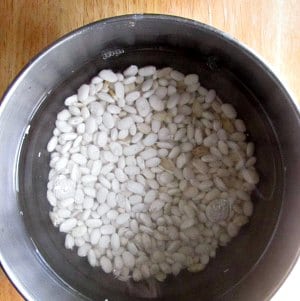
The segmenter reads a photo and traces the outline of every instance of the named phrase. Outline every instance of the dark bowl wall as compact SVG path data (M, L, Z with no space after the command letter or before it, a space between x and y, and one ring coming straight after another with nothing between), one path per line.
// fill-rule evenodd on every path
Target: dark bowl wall
M162 16L138 15L110 19L95 23L72 33L48 49L21 74L5 97L0 118L0 139L6 150L0 156L0 163L3 168L0 173L0 201L0 242L6 244L0 247L1 259L6 270L26 297L33 300L67 300L139 300L150 298L157 300L261 300L268 299L281 282L292 265L298 252L300 238L296 231L300 224L297 217L300 213L300 206L297 200L300 190L296 184L299 180L298 142L300 138L298 113L289 96L273 74L255 57L240 45L221 33L205 25L179 18ZM89 266L86 259L79 258L75 253L64 249L64 235L52 226L48 214L50 208L46 198L46 186L49 169L49 155L45 148L52 133L57 112L63 108L64 99L103 68L122 70L129 64L165 66L171 66L185 73L198 73L202 84L206 87L215 89L222 99L235 105L239 114L247 123L250 138L257 144L258 170L262 178L253 196L255 210L250 222L226 248L219 248L216 256L202 273L194 274L183 272L177 277L168 277L166 282L147 281L139 283L118 281L111 276Z
M277 197L274 193L276 187L282 187L282 178L277 175L281 170L279 154L273 132L267 119L255 98L239 80L223 66L222 62L212 68L207 63L207 56L200 57L194 53L180 50L161 48L155 49L147 48L126 50L126 55L116 57L108 61L96 59L86 64L53 91L45 100L31 122L31 128L24 142L20 162L20 198L22 209L26 217L25 221L32 238L44 259L55 272L77 290L95 299L104 291L109 297L119 292L131 295L156 297L160 295L169 296L171 300L182 295L182 300L194 289L194 293L208 300L225 292L230 287L237 283L250 269L260 257L271 236L277 219L281 201L281 191L277 190ZM200 74L200 80L206 87L215 87L223 99L234 103L240 112L248 121L252 137L260 147L257 148L259 158L264 158L264 153L270 153L268 161L263 159L258 161L259 168L262 172L262 180L258 190L254 196L256 207L255 214L249 225L244 228L240 236L236 239L226 248L220 249L217 257L207 268L205 272L197 274L183 273L178 277L169 279L167 283L160 285L154 282L150 284L146 282L141 284L119 282L110 276L90 267L85 259L80 259L75 253L64 249L64 235L52 226L48 214L50 207L46 199L47 177L49 170L49 155L45 148L53 130L57 112L63 108L64 99L69 95L73 94L81 83L87 81L103 68L112 68L116 70L121 70L134 61L142 66L151 63L159 66L172 66L186 73L191 72L196 72ZM271 205L273 214L267 214ZM199 286L207 289L199 292ZM257 231L260 227L264 227L264 231ZM83 274L86 279L82 280Z

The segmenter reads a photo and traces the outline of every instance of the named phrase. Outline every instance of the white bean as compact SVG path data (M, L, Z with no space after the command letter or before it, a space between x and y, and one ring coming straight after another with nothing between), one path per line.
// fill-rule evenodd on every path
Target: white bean
M100 260L100 265L102 269L105 273L111 273L112 271L112 264L110 260L110 258L109 260L106 256L102 256Z
M115 91L116 95L118 98L123 99L125 94L124 85L120 82L116 82L115 85Z
M138 67L136 65L132 65L130 66L123 72L125 76L129 77L130 76L135 76L138 72Z
M111 82L113 83L117 81L118 79L116 75L113 71L106 69L107 70L102 70L99 74L100 78L101 78L106 81Z
M110 113L106 112L104 112L103 117L103 125L108 129L112 129L114 127L115 121L113 117Z
M151 133L147 135L143 140L144 145L147 146L152 146L157 140L158 139L158 135L153 133Z
M160 112L164 110L164 103L158 96L154 94L155 95L150 96L149 101L151 107L156 111Z
M156 71L156 67L152 66L148 66L141 68L138 70L138 74L141 76L145 77L152 76Z
M143 117L147 116L150 112L151 111L150 106L148 102L145 98L142 97L140 98L136 101L136 105L138 113Z
M137 194L144 195L145 193L145 189L143 185L137 182L132 181L128 181L127 185L127 189L132 192Z
M222 111L227 118L231 119L235 119L237 115L237 114L234 108L231 104L225 104L221 105L221 107Z
M101 92L97 94L98 98L103 101L109 103L113 103L115 102L114 98L109 95L110 94L103 92Z

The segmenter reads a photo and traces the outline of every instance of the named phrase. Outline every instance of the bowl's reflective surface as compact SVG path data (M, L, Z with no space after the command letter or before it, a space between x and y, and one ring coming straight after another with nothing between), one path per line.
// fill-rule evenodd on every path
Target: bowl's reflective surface
M26 295L40 300L50 295L55 299L66 300L83 299L136 300L146 298L154 298L168 300L259 300L270 296L292 263L300 242L294 239L283 244L283 236L296 230L296 215L300 208L296 201L297 189L294 184L298 177L297 172L299 165L296 140L299 136L299 117L289 97L270 72L254 57L244 49L219 33L197 23L164 16L133 16L96 23L72 35L49 51L32 66L28 74L16 82L12 92L6 96L9 100L0 117L1 133L8 151L8 160L0 156L0 163L5 163L5 172L10 178L14 173L13 165L18 171L16 184L11 178L5 185L0 186L0 192L7 196L11 203L1 208L0 215L6 216L4 222L13 217L14 230L7 228L3 238L11 231L16 239L9 243L16 248L8 257L8 249L3 250L2 257L18 280L29 271L35 275L26 286L30 290ZM49 155L46 151L46 145L52 133L57 112L62 110L65 97L75 93L80 84L87 82L102 68L121 70L133 63L140 65L152 64L159 67L171 66L185 73L198 73L202 84L206 87L215 89L221 98L235 105L240 116L246 121L250 136L257 146L258 168L262 180L253 196L255 210L250 222L227 247L219 249L216 256L202 273L192 274L184 271L177 277L168 277L165 282L146 281L140 283L119 281L97 269L91 268L85 259L80 258L73 252L64 249L64 235L53 227L48 216L49 206L46 197ZM15 265L10 264L23 253L29 264L17 261ZM279 228L275 232L281 208L282 212ZM280 257L280 247L284 248L287 255ZM29 123L30 127L23 141L24 131ZM15 152L22 145L19 159ZM281 262L275 267L273 262L280 258ZM36 285L47 282L43 288ZM291 118L285 120L285 114ZM289 130L290 135L284 135ZM22 215L17 215L21 209ZM290 210L289 217L285 216Z
M280 158L276 150L276 141L267 119L255 98L238 79L221 65L210 68L207 63L207 57L193 57L192 53L188 55L180 51L165 49L141 49L127 50L125 54L107 62L100 60L90 62L55 89L43 102L31 122L31 128L24 142L20 163L20 176L19 180L21 203L28 230L39 251L49 266L73 287L89 296L95 299L106 290L108 296L127 293L142 297L150 297L167 296L171 299L185 297L193 291L198 292L199 287L207 288L201 292L202 297L211 298L215 295L220 295L235 284L246 274L259 258L269 240L278 216L281 200L279 192L275 193L275 186L282 186L280 175ZM149 63L163 66L161 62L168 66L172 66L186 73L197 72L200 76L200 81L205 87L215 88L223 99L234 103L240 114L247 122L250 133L257 145L258 168L262 175L259 189L253 196L256 207L254 216L238 237L228 247L220 249L215 260L211 262L204 272L196 274L182 272L177 278L171 277L163 284L153 281L138 283L133 282L127 283L120 282L111 275L104 275L100 269L94 269L88 266L87 261L76 256L76 252L71 252L64 249L64 234L59 233L58 229L54 229L48 217L49 205L46 199L46 192L49 158L46 148L47 142L51 136L57 114L63 107L64 98L75 93L81 83L86 82L102 68L112 68L116 70L121 70L131 63L136 63L142 66ZM269 159L264 161L264 153L269 153ZM265 231L257 231L261 226Z

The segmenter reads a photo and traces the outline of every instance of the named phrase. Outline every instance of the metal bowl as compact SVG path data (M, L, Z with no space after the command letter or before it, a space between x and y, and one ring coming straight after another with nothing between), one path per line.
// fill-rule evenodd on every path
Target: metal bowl
M83 27L67 35L43 51L23 69L6 92L0 110L0 258L5 271L25 298L29 300L143 300L150 298L156 300L268 300L284 280L296 260L299 250L300 204L298 200L300 193L300 164L299 155L300 128L298 111L291 97L270 69L248 49L227 35L209 26L182 18L160 15L130 15L103 20ZM122 69L132 63L140 65L172 66L185 73L194 72L199 74L201 83L206 87L216 89L222 99L235 105L239 114L246 122L252 139L257 145L258 168L261 178L258 188L253 195L255 210L250 222L228 246L218 249L216 256L202 273L193 274L183 271L176 277L168 277L165 282L145 281L138 284L132 281L122 282L88 265L86 259L79 258L75 253L64 248L64 236L53 227L48 216L49 207L46 196L49 155L45 149L52 132L57 112L62 109L64 99L103 68Z

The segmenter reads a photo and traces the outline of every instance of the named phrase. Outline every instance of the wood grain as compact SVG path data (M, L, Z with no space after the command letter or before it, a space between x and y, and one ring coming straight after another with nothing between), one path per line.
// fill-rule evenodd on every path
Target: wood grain
M9 281L8 279L2 270L0 268L0 300L3 301L19 301L24 300L19 294L14 287Z
M9 83L29 60L47 45L68 32L90 22L117 15L133 13L161 13L177 15L197 20L214 26L232 35L253 49L270 64L285 84L287 85L299 101L300 97L300 5L298 0L183 0L129 0L125 1L99 0L89 0L85 1L75 0L66 1L50 0L0 0L0 96L3 93ZM0 273L0 300L10 301L22 299L3 273Z

